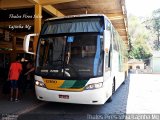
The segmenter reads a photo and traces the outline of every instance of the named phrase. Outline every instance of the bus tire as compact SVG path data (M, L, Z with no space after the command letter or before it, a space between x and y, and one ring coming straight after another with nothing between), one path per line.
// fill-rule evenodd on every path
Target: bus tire
M107 102L112 102L112 97L115 91L115 78L113 79L112 88L112 93L110 97Z

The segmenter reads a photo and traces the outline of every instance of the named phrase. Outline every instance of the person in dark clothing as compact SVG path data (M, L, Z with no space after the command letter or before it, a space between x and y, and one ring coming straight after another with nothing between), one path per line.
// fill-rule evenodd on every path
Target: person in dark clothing
M31 90L32 89L34 88L34 69L35 69L33 65L33 62L31 61L29 61L26 66L26 73L24 73L25 82L24 93L28 86Z

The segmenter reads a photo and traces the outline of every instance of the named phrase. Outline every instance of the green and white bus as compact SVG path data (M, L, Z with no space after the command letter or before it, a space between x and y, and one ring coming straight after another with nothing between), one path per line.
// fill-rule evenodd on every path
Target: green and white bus
M37 46L35 68L35 87L36 95L39 100L45 101L62 102L67 103L90 104L104 104L107 100L111 101L112 95L117 89L124 81L126 77L128 72L127 63L127 50L123 41L118 34L111 23L105 15L99 14L88 14L84 15L75 15L55 18L47 19L44 23L40 32ZM24 44L24 50L29 54L29 44L31 37L37 34L30 34L25 37Z

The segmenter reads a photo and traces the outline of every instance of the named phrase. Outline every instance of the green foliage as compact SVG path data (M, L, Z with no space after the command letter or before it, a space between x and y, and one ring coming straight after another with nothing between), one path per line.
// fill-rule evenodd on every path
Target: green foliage
M153 27L156 32L159 32L160 28L160 8L154 11L153 12L152 17L153 23Z
M150 34L149 36L149 32L146 28L142 23L139 18L138 18L134 16L129 16L129 28L130 44L131 48L129 52L128 57L131 59L142 59L142 60L150 58L152 56L150 48L148 44L147 43L147 39L148 41Z
M158 9L154 11L152 17L152 19L153 23L152 21L153 29L156 33L157 38L157 42L155 42L155 48L158 50L160 50L160 9Z
M151 57L152 55L149 51L148 47L146 45L146 47L142 44L138 45L135 45L131 51L129 53L129 58L132 59L140 59L145 60Z
M160 9L158 9L154 11L153 10L152 17L147 19L144 21L145 27L149 30L150 34L150 38L152 39L153 43L153 49L156 50L160 50Z

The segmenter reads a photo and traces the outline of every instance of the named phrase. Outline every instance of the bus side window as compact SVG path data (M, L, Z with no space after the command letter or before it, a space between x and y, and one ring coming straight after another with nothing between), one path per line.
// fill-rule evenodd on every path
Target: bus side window
M113 33L113 49L117 51L118 51L118 45L117 40L118 40L115 30Z

